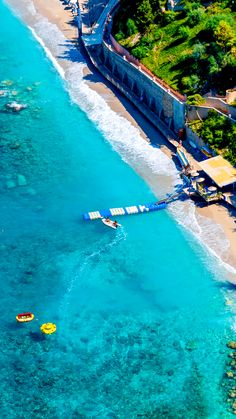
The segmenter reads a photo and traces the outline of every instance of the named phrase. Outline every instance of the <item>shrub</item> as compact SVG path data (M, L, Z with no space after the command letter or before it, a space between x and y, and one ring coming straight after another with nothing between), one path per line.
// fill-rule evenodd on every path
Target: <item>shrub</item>
M138 29L134 21L135 20L129 19L128 19L126 24L127 28L127 32L128 36L134 35L134 34L138 32Z
M143 36L141 40L140 41L140 46L145 46L149 48L149 50L152 46L153 40L152 36L151 36L147 34L148 35Z
M167 12L163 13L162 18L164 23L167 24L168 24L172 22L176 19L176 13L173 11L165 11Z
M200 7L200 3L198 2L189 2L187 1L184 6L184 11L185 11L187 15L192 11L198 9ZM182 5L184 2L185 1L182 1Z
M189 11L188 18L188 24L192 27L198 24L204 17L205 13L203 8L201 7L196 9L195 9L190 12Z
M162 38L163 34L163 30L162 30L159 28L155 28L153 32L153 36L155 41L160 40L158 39Z
M146 30L148 26L152 23L153 23L154 17L152 12L152 8L150 4L149 0L142 0L139 4L137 8L136 15L136 19L138 28L142 31Z
M143 59L144 58L148 55L149 50L148 47L140 45L140 46L137 47L132 50L132 54L139 60Z
M182 78L182 83L184 87L185 92L192 92L194 93L199 87L200 80L198 76L193 74L194 75L187 76Z
M193 50L193 56L195 60L199 60L202 59L206 51L206 47L202 44L200 43L198 43L194 45Z
M188 96L187 100L187 104L192 105L202 105L207 101L199 94L194 94L196 95L192 95Z
M209 18L206 25L206 29L214 33L214 32L218 26L221 21L227 22L230 26L232 26L234 25L234 21L232 17L228 14L216 14L218 15L214 15Z
M236 147L234 138L236 133L236 125L231 122L230 120L223 116L218 114L215 110L210 110L207 117L201 124L201 127L199 128L198 133L202 139L214 149L217 151L220 150L224 150L224 156L227 157L234 165L236 162Z
M216 28L213 33L217 44L221 47L223 48L230 47L234 44L235 38L235 34L229 23L223 20L221 20Z
M186 39L190 36L191 32L190 28L187 26L180 26L178 32L178 34L182 37L180 38Z
M209 66L209 74L212 75L219 73L220 69L220 68L216 60L213 56L210 56L208 60Z
M115 33L115 38L117 41L118 42L125 38L125 34L121 31L119 32L116 34Z

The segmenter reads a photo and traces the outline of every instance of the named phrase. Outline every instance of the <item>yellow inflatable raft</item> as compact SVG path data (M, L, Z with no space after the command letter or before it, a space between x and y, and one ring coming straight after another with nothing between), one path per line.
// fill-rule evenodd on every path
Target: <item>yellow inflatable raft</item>
M56 325L53 323L44 323L46 324L42 324L40 328L41 332L45 334L51 334L55 332L56 332Z

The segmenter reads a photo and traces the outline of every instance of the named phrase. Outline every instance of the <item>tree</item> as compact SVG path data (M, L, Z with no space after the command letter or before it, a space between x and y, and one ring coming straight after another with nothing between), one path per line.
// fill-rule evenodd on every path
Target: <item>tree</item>
M199 86L200 80L198 76L194 74L193 74L189 76L187 76L182 78L182 83L184 87L185 92L189 92L194 93L198 90Z
M135 58L136 57L139 61L140 60L146 57L147 56L149 51L147 47L145 46L139 45L141 46L135 47L137 48L132 49L132 56L133 54Z
M138 32L137 26L136 25L134 21L135 20L129 19L128 19L126 24L127 28L127 32L128 36L134 35L134 34Z
M152 10L154 17L157 15L160 9L160 4L159 0L149 0L150 4L152 8Z
M198 133L204 142L208 143L211 147L217 151L219 150L226 149L231 150L231 161L232 161L233 155L236 159L236 154L232 153L236 149L234 145L234 135L236 131L236 126L228 119L223 116L218 114L216 111L212 110L213 111L209 111L207 118L203 121L199 130Z
M150 4L149 0L139 0L137 9L136 14L136 20L138 28L142 31L146 30L148 26L152 23L153 23L154 18L151 5Z
M192 27L198 24L204 17L205 13L204 8L200 7L196 9L194 9L188 13L188 24Z
M193 50L193 56L195 60L199 60L203 58L205 53L206 53L206 48L202 43L198 42L198 43L194 45Z
M187 26L180 26L178 30L178 34L179 34L181 38L186 39L190 36L191 31L189 27Z
M204 98L199 94L194 94L196 95L192 95L188 96L187 100L187 104L192 105L202 105L206 103L206 99Z
M217 74L220 70L220 68L216 60L213 56L210 56L208 60L209 64L209 74L212 75Z
M225 49L227 49L227 47L231 47L234 43L235 39L235 34L229 23L223 20L221 20L218 25L214 31L214 37L216 41L217 44L221 47Z

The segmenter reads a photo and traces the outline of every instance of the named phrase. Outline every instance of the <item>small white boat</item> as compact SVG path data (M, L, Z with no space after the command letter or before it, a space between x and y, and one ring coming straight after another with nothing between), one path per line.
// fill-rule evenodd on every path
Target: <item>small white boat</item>
M12 110L14 112L18 112L28 107L27 106L26 104L21 104L16 102L13 102L6 104L6 108Z
M102 222L107 226L111 228L116 229L122 225L117 223L118 222L113 221L108 218L102 218Z

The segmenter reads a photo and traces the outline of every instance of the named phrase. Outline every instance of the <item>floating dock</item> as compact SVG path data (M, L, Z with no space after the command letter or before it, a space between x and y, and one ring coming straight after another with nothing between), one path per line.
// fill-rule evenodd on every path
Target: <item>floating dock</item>
M83 219L87 221L92 220L103 218L118 216L129 215L138 214L156 211L167 208L167 202L163 201L159 201L161 202L147 204L143 205L136 205L127 207L113 208L105 210L96 211L85 213L83 215Z

